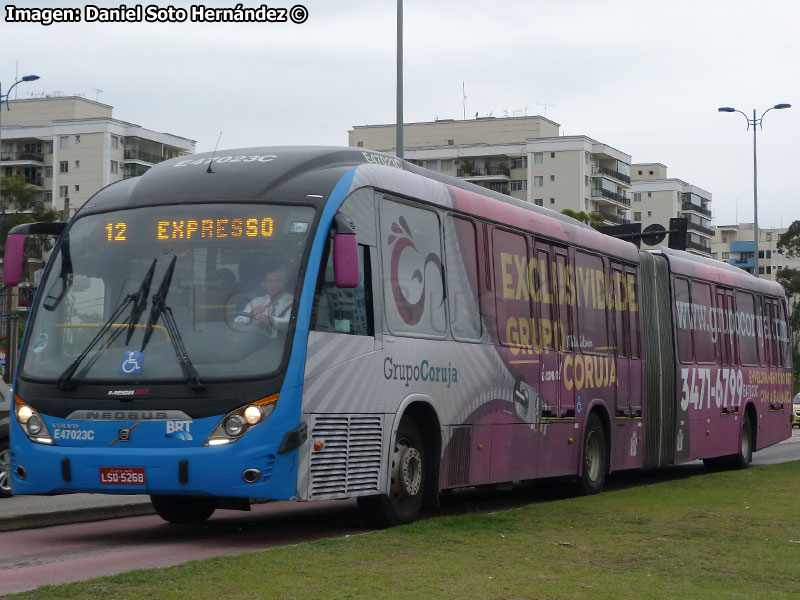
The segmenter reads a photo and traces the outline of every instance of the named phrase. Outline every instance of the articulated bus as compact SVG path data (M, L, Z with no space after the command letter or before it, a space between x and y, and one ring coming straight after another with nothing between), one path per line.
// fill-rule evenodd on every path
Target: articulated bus
M410 522L445 489L567 476L583 494L600 492L609 472L665 466L700 459L716 467L746 467L753 452L791 436L791 374L785 298L781 287L719 262L674 250L647 253L565 216L410 164L393 156L358 149L270 147L188 156L162 162L140 177L117 182L96 193L67 223L20 225L10 232L4 272L9 286L20 280L24 237L45 232L59 237L31 308L15 383L11 438L13 489L17 494L105 493L150 495L156 510L166 521L187 523L205 520L218 508L248 509L252 499L313 501L356 497L367 518L378 526ZM282 299L281 315L254 308L259 297L272 306Z

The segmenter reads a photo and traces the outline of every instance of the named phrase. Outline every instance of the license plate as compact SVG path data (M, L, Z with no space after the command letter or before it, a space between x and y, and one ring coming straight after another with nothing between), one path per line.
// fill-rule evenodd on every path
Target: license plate
M146 482L145 469L141 467L100 467L100 483L103 485L144 485Z

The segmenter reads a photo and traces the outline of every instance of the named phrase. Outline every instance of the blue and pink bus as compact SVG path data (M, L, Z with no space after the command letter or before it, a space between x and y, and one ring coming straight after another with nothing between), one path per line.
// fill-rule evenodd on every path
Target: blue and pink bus
M386 525L411 521L445 489L569 476L583 493L599 493L609 472L665 466L700 459L713 466L746 467L755 451L791 436L791 374L785 298L781 287L719 262L676 251L645 252L565 216L418 167L388 155L358 149L271 147L193 155L160 163L141 177L112 184L94 195L67 223L22 225L10 232L4 274L11 286L20 279L22 246L28 234L48 233L59 237L31 310L16 379L11 435L12 487L17 494L105 493L150 495L157 512L169 522L196 522L208 518L217 507L249 509L250 499L306 501L355 497L371 522ZM259 299L282 313L253 309Z

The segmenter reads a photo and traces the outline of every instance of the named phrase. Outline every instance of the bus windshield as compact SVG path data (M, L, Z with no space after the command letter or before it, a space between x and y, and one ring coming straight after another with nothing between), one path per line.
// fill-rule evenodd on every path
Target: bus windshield
M74 383L122 378L133 382L184 379L176 337L202 381L265 377L275 373L281 364L287 347L287 332L299 291L298 278L301 261L311 233L315 209L305 206L225 203L157 206L90 215L78 219L64 235L40 291L20 371L23 377L39 380L57 380L66 372Z

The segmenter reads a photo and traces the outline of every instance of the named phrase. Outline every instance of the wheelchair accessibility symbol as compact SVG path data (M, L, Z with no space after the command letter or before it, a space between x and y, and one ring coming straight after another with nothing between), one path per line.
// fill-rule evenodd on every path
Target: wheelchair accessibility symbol
M119 374L137 374L141 373L144 356L144 352L138 351L131 351L127 352L124 352L122 361L120 365Z

